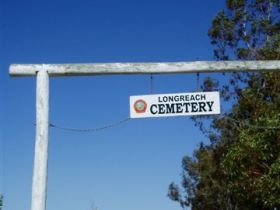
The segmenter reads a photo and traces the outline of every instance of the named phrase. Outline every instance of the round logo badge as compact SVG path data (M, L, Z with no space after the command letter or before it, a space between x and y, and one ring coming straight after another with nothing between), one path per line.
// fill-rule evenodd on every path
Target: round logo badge
M146 111L147 107L147 103L143 100L140 99L140 100L135 101L134 106L134 110L135 108L136 113L144 113Z

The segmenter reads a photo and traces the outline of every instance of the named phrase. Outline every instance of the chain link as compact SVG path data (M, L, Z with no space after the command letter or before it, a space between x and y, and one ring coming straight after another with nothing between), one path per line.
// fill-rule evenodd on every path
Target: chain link
M130 120L132 118L128 117L126 118L121 120L104 126L92 128L82 129L65 127L61 126L51 123L50 122L49 127L66 131L77 132L95 132L111 128L115 127L124 123ZM228 116L223 116L226 118L230 120L239 126L244 126L253 128L258 129L273 129L277 130L280 129L280 126L265 126L253 125L248 122L244 121L240 121L235 119ZM154 91L154 81L153 74L150 74L150 93L152 94ZM196 75L196 81L197 91L199 91L199 85L200 75L198 72Z
M154 81L153 74L150 74L150 94L153 94L154 90Z
M60 126L55 124L51 123L49 125L51 128L60 129L60 130L76 132L95 132L111 128L115 127L126 122L130 120L129 116L128 118L126 118L122 120L106 125L101 127L91 128L84 129L72 128Z
M95 132L107 129L114 127L115 127L128 121L132 118L129 117L122 120L106 125L101 127L91 128L82 129L74 128L65 127L51 123L50 122L49 127L66 131L77 132ZM154 74L150 74L150 93L152 94L154 92L153 75Z
M196 80L197 78L196 83L196 91L199 91L200 89L199 85L200 79L200 75L198 72L196 75Z
M100 127L92 128L82 129L65 127L57 125L51 123L48 125L52 128L58 129L66 131L77 132L95 132L111 128L115 127L124 123L130 120L132 118L126 118L124 119L110 124ZM280 126L262 126L249 124L249 122L236 120L230 117L225 117L228 119L232 121L236 124L240 126L244 126L253 128L258 129L269 129L276 130L280 129Z

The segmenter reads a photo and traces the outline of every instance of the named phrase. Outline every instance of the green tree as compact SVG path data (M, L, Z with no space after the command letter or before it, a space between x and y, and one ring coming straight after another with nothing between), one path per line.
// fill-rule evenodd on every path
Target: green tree
M2 210L3 204L3 197L4 196L0 195L0 210Z
M223 115L213 119L209 128L204 127L203 119L195 117L194 121L209 138L211 144L205 145L201 144L192 157L184 157L182 163L183 170L182 187L172 183L169 188L169 197L173 200L179 202L182 208L190 206L195 210L200 209L250 209L271 210L280 209L280 74L276 72L268 73L233 73L230 77L228 84L220 87L218 83L209 78L204 81L203 90L220 89L224 101L229 101L233 104L232 109ZM212 22L212 26L208 32L211 42L215 46L214 54L217 60L237 59L242 60L280 60L280 0L226 0L226 10L219 12Z

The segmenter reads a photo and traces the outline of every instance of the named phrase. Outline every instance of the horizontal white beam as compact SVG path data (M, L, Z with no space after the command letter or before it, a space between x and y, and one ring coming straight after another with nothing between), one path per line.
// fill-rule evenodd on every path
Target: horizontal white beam
M195 62L174 62L152 63L117 63L75 64L12 64L10 67L9 72L11 76L35 76L38 71L42 70L46 70L50 76L72 76L95 75L127 74L148 74L152 73L156 74L169 73L182 73L217 72L227 72L250 71L280 71L280 61L209 61L197 61Z

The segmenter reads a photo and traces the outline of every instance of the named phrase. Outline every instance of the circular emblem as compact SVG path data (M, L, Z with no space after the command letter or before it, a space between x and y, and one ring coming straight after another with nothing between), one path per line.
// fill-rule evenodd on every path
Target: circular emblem
M135 101L134 106L134 110L135 108L136 113L144 113L146 111L147 107L147 103L143 100L140 99L140 100Z

